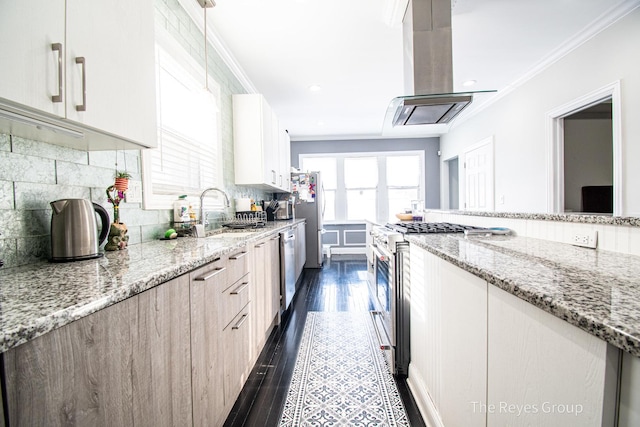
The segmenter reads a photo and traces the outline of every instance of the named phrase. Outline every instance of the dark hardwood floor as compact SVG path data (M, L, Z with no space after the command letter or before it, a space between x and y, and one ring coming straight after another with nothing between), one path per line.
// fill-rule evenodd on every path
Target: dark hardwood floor
M373 309L368 290L366 278L366 260L364 256L353 256L341 255L327 260L323 269L305 269L298 284L299 288L293 301L280 326L274 329L251 374L225 423L225 427L255 426L260 427L278 425L296 360L298 349L308 311L368 311ZM425 426L403 377L395 378L412 426Z

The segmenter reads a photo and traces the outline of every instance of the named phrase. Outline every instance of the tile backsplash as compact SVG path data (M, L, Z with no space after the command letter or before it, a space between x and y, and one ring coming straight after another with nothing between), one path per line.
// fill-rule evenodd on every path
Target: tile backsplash
M4 268L37 262L50 256L50 239L51 201L67 198L86 198L103 205L113 219L113 210L106 197L106 188L112 184L116 161L119 169L126 168L132 175L134 180L141 180L141 156L139 150L117 151L81 151L0 133L0 257L4 262ZM260 200L272 196L260 190L247 187L237 187L234 183L234 165L231 94L246 92L242 85L212 47L208 56L209 72L220 86L222 120L221 125L222 146L221 151L223 187L231 199L235 197L248 197ZM197 61L204 65L203 35L177 0L156 0L155 26L166 31ZM145 210L140 203L128 203L122 202L120 206L122 222L126 223L131 244L149 241L161 236L171 224L171 210Z

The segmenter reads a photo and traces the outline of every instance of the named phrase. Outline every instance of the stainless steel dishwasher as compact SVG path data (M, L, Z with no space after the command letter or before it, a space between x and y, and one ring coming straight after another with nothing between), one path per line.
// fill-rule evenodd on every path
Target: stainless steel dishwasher
M295 265L295 234L293 228L280 233L280 258L282 306L282 311L287 310L294 296L296 288Z

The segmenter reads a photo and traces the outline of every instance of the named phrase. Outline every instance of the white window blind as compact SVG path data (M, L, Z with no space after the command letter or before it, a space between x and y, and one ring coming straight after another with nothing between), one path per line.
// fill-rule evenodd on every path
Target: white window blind
M210 76L208 91L204 87L204 70L185 52L172 46L168 49L160 44L156 47L157 69L158 148L144 151L145 181L145 208L169 209L178 195L186 194L194 203L205 188L219 186L221 173L220 160L220 134L219 89ZM222 208L222 200L207 196L207 208Z

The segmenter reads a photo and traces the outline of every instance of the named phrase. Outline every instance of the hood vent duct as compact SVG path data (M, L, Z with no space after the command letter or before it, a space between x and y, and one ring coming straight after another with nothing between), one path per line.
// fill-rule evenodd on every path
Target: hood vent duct
M463 110L473 99L473 92L453 93L452 39L451 20L451 0L409 0L403 23L404 63L404 72L405 92L412 95L395 98L392 102L394 114L392 121L393 126L435 124L447 124Z

